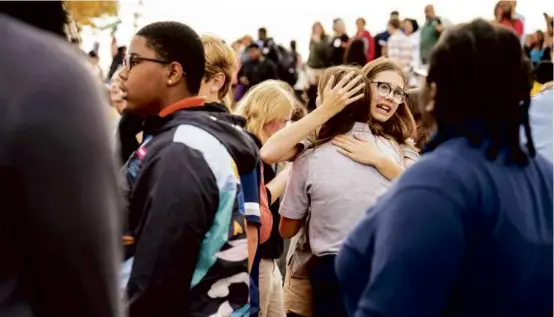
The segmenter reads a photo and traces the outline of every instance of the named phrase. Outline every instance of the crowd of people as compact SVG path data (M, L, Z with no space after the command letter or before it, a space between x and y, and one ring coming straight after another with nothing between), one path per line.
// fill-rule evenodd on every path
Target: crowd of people
M258 42L247 36L231 45L215 36L199 35L185 23L164 21L147 24L134 35L128 47L114 47L114 60L105 78L94 51L87 56L70 44L64 29L69 19L61 2L29 2L31 8L0 1L0 37L5 45L0 48L0 196L4 202L0 217L0 316L212 317L247 316L275 317L466 316L553 316L553 240L552 19L546 15L548 40L538 32L523 38L523 18L515 15L515 2L499 1L494 22L478 19L454 26L435 14L432 4L425 7L426 22L420 29L414 19L400 20L398 12L393 12L386 31L373 37L365 28L364 18L356 20L357 34L350 39L340 18L333 21L333 37L327 36L321 23L314 24L306 66L295 49L284 49L261 28ZM107 108L114 113L116 135L108 131ZM278 263L285 258L285 270Z

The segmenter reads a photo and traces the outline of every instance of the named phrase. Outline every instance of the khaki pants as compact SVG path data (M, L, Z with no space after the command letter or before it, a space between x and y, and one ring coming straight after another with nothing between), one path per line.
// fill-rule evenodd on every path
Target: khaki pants
M259 317L285 317L285 313L283 295L282 276L276 260L262 259L259 266L259 286L260 310Z
M287 256L287 260L285 282L284 290L285 296L285 308L288 313L294 313L301 316L308 317L313 316L313 309L312 289L309 277L310 275L310 265L312 258L311 250L309 246L308 237L303 227L296 236L291 239Z
M285 308L288 313L294 313L300 316L307 317L313 317L312 306L312 290L310 280L307 278L291 277L289 270L290 266L287 266L287 273L285 279Z

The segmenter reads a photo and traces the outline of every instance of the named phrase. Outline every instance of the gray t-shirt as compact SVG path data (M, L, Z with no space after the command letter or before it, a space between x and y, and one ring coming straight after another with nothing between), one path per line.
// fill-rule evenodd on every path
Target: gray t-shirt
M286 218L299 220L305 218L309 209L311 214L308 229L310 244L313 254L318 255L337 253L347 235L361 219L365 212L390 186L391 182L383 176L373 167L360 164L339 153L336 146L329 142L313 149L308 150L298 157L294 163L291 174L280 209L280 214ZM351 131L346 135L354 135L369 139L374 138L379 149L399 164L403 165L404 156L401 149L394 141L381 137L374 137L366 123L356 123Z

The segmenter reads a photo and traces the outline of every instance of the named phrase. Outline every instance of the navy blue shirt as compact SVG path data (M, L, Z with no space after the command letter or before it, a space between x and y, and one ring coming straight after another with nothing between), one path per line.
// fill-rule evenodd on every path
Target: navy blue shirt
M346 296L346 303L350 316L361 317L373 316L388 317L420 316L425 317L444 316L501 317L522 316L544 317L552 315L553 251L553 166L542 157L532 158L527 166L507 165L502 156L494 161L487 161L483 149L470 147L464 137L446 141L405 172L393 187L379 200L345 242L337 260L337 272Z
M390 35L387 30L383 32L379 33L374 37L375 45L375 59L380 57L384 54L382 54L382 49L387 43L388 39Z

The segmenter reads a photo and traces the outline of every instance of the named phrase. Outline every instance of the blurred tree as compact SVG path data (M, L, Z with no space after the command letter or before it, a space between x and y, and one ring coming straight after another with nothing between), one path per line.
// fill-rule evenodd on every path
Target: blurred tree
M76 24L80 27L88 25L93 27L97 27L93 21L96 18L111 16L117 16L119 8L119 4L118 1L65 1L66 6Z

